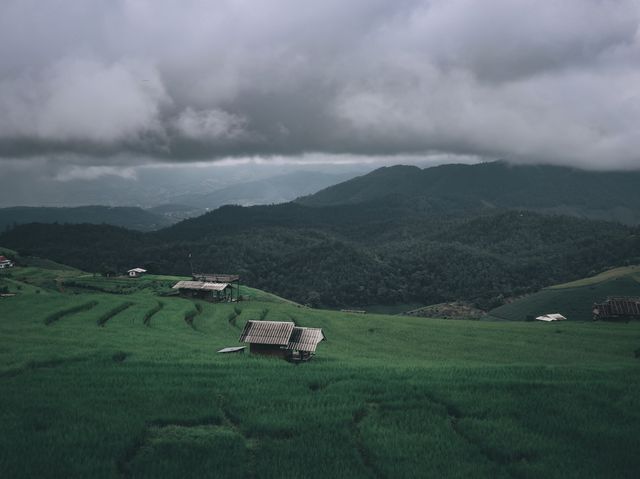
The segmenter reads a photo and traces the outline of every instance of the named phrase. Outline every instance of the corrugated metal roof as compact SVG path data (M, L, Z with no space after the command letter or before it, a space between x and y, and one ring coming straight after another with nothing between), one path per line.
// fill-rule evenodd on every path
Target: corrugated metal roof
M286 349L288 349L309 352L315 352L318 343L325 339L322 331L320 328L316 328L294 327Z
M594 313L602 317L613 316L640 316L640 299L636 298L627 298L623 297L621 298L608 298L606 303L594 304Z
M240 336L240 342L254 343L256 344L287 345L291 336L295 324L291 322L263 321L248 320Z
M143 273L147 272L147 270L142 268L138 268L140 267L136 268L135 268L128 270L129 274L131 272Z
M193 273L193 279L208 282L217 282L228 283L236 281L239 281L240 277L239 275L221 274L197 273Z
M199 281L180 281L174 285L172 289L186 289L195 290L218 291L222 291L230 285L227 283L211 283Z

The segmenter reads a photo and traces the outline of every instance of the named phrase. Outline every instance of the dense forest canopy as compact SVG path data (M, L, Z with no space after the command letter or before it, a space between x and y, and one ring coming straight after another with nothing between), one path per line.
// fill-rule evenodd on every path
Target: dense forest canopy
M385 209L367 205L361 221L356 222L353 207L312 208L292 204L272 207L227 207L158 232L142 233L106 225L31 224L18 226L0 237L0 243L24 253L45 257L90 271L124 270L138 265L158 273L188 274L190 270L189 254L197 270L240 273L246 283L311 305L344 306L417 302L427 304L458 299L469 300L484 308L498 305L504 297L521 294L547 285L588 275L606 267L640 261L640 238L636 229L622 224L514 211L504 211L472 216L421 216L411 209L401 216L397 205Z

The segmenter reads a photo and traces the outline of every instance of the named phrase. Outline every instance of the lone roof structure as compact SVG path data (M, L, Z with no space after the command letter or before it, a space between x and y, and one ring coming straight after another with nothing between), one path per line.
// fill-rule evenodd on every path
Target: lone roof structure
M221 353L234 353L244 351L242 350L246 349L246 346L239 346L237 347L226 347L216 352Z
M536 320L549 322L553 321L566 320L567 318L562 315L558 313L551 313L553 314L548 314L539 316L535 318Z
M321 329L319 328L294 327L286 349L288 349L309 352L315 352L318 343L324 340L325 338Z
M128 273L134 272L139 273L146 273L147 271L146 269L140 268L134 268L129 270L128 269Z
M216 283L200 281L180 281L171 288L176 289L183 289L205 291L222 291L230 285L227 283Z
M248 320L245 326L238 341L256 344L262 344L287 346L292 333L295 326L293 322L262 321Z
M608 298L606 302L594 304L593 309L594 308L593 312L598 315L604 317L627 316L640 316L640 298L624 297L614 297L612 298Z
M239 275L221 274L196 273L192 274L194 280L198 280L208 282L229 283L241 280Z

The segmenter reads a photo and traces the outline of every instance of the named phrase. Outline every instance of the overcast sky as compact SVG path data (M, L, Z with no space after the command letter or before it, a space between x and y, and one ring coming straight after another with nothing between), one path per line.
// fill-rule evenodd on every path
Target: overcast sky
M175 162L251 156L305 158L305 153L359 157L429 154L563 164L595 168L640 168L640 2L636 0L320 0L217 1L203 0L0 0L0 161L42 163L42 158L82 165L118 165L148 161Z

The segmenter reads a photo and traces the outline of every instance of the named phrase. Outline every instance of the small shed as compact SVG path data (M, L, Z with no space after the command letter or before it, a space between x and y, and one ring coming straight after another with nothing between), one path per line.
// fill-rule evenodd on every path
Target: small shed
M288 354L290 360L299 361L304 361L310 359L315 353L318 344L325 339L323 332L320 328L294 327L287 347Z
M210 301L231 301L233 297L231 286L229 283L219 283L200 281L180 281L171 288L178 290L181 296L202 299Z
M249 320L245 325L240 337L240 342L249 343L250 353L279 357L293 361L305 361L310 359L315 353L318 343L325 339L321 328L312 328L298 327L292 322L263 321Z
M217 283L229 285L229 298L226 300L233 301L240 301L240 276L236 274L203 273L192 273L192 280L197 282L210 283ZM234 296L234 288L235 290L235 299Z
M0 255L0 269L11 268L14 266L14 263L9 259L3 255Z
M613 298L608 298L606 302L600 303L594 303L592 311L594 320L619 320L640 319L640 298L620 297L615 297Z
M566 320L567 318L562 315L558 313L550 313L552 314L547 314L536 317L535 319L539 321L551 322L556 321Z
M128 270L128 276L134 278L139 277L148 272L146 271L148 270L141 268L140 269L139 267Z

